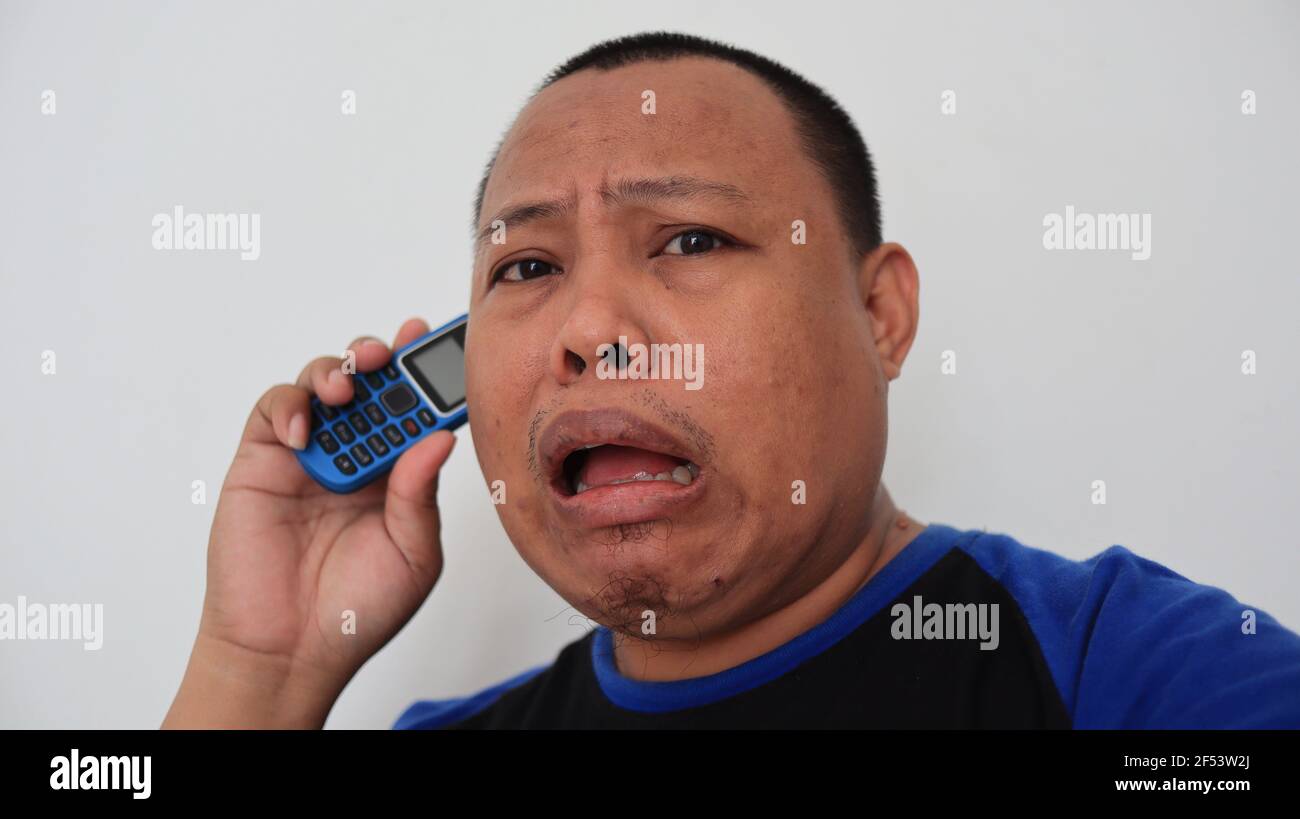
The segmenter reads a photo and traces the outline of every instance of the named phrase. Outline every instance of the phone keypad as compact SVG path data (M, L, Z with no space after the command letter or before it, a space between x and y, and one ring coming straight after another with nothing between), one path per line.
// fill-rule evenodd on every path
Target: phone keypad
M312 418L313 438L322 451L331 456L334 467L344 476L351 476L422 435L425 429L436 427L438 419L427 407L422 407L416 394L404 380L391 362L379 371L353 376L354 398L346 404L332 407L314 400L315 413ZM412 416L401 417L418 408Z

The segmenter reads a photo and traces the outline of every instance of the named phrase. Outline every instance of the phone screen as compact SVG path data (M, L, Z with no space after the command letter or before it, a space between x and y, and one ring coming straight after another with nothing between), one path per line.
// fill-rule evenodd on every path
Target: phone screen
M464 340L465 328L463 324L424 345L405 354L402 359L403 365L435 404L439 412L446 413L465 401Z

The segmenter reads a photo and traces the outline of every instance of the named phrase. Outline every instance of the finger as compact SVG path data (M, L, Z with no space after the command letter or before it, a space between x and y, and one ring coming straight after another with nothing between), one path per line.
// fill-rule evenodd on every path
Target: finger
M363 336L353 341L347 349L354 357L356 371L360 373L367 373L378 369L388 362L391 355L390 349L381 341L371 336Z
M310 394L301 387L284 384L273 387L260 397L246 424L243 436L243 441L258 443L278 443L299 450L306 448L310 427Z
M423 319L417 318L412 318L403 323L396 337L393 347L394 350L399 349L414 341L421 336L429 332L429 326Z
M352 378L343 371L343 359L336 357L320 357L309 363L298 377L297 386L314 394L324 403L332 405L341 405L351 400L353 396Z
M439 474L455 445L454 435L450 431L442 430L421 441L401 456L389 476L385 506L385 525L390 537L404 555L418 578L431 587L441 567L440 517L436 501Z

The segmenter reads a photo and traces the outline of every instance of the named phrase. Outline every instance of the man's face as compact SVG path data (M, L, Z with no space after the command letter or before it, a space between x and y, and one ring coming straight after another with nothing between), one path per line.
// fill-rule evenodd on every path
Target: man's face
M476 255L466 351L468 400L477 455L487 482L504 481L506 502L497 506L508 535L527 563L577 610L606 626L639 634L644 610L655 611L657 637L692 638L731 629L794 601L827 575L863 539L884 460L886 386L859 277L829 187L800 145L790 113L761 80L721 60L690 58L579 72L548 87L523 110L501 148L485 192L479 228L521 204L555 203L507 224L504 244L484 243ZM676 344L704 350L702 380L604 379L598 348L622 338L630 345ZM807 243L793 242L795 219L806 224ZM645 90L654 92L655 113L643 113ZM670 478L615 483L640 473ZM625 183L672 179L676 185Z

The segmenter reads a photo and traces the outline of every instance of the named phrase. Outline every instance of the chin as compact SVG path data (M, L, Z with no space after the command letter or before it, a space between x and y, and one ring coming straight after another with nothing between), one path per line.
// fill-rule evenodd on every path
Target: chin
M719 566L720 547L727 542L720 533L689 533L673 528L667 520L661 520L582 531L567 530L547 542L548 555L533 566L546 582L585 616L610 628L625 627L634 621L639 630L644 611L653 611L657 620L683 628L678 618L728 593L734 577L729 567ZM688 618L684 628L696 633Z

